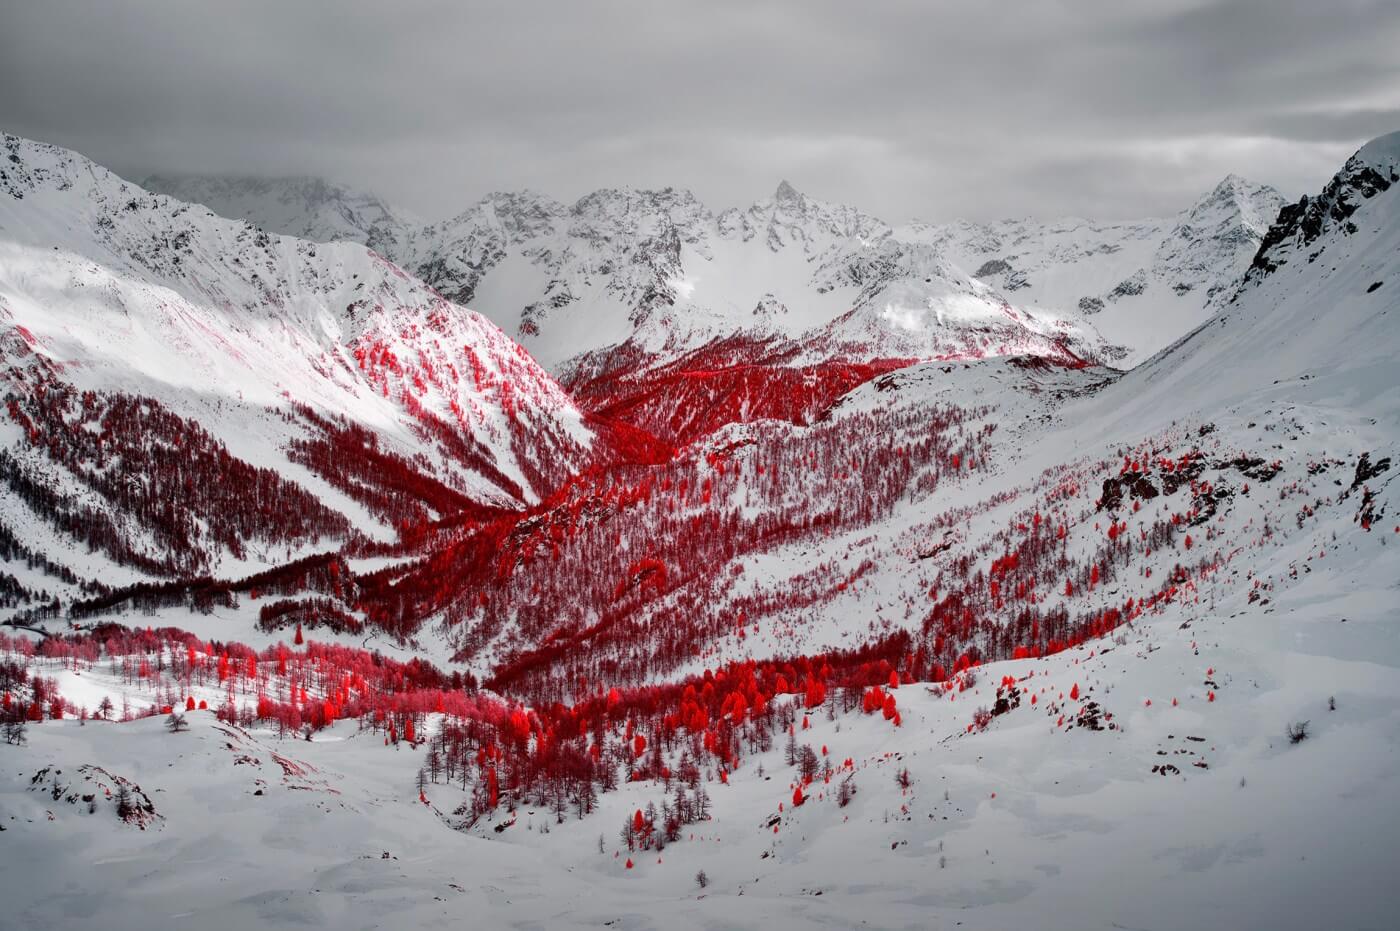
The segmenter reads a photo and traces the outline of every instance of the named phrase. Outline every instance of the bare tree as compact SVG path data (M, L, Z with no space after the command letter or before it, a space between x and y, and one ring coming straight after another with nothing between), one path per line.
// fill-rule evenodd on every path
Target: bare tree
M135 808L129 788L124 782L118 784L116 799L116 813L119 819L125 821L135 812Z
M842 808L846 807L855 796L857 790L853 775L848 775L839 783L837 796L838 806Z
M4 738L7 744L21 746L26 742L27 728L27 723L21 715L17 715L11 719L5 721L3 727Z

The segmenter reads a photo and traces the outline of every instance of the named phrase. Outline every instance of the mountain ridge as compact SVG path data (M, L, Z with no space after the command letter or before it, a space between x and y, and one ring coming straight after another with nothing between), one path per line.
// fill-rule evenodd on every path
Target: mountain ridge
M872 278L956 280L964 275L990 285L1023 310L1076 321L1087 349L1121 365L1139 361L1211 313L1237 282L1283 199L1276 192L1232 174L1174 218L1104 224L1078 220L912 223L896 227L853 207L815 200L783 180L771 197L715 213L685 189L600 188L567 205L535 192L491 193L448 220L383 235L376 242L386 254L459 303L473 304L520 339L554 372L565 371L581 355L645 338L646 321L672 306L683 316L711 321L694 336L673 330L659 342L690 350L743 329L745 314L769 295L802 313L788 316L813 331L826 327L864 298L879 297L867 289ZM706 280L754 278L748 268L791 250L800 261L772 267L740 294L705 300ZM1045 288L1038 280L1051 261L1059 268ZM1075 263L1085 268L1084 281L1065 281ZM735 243L757 245L756 257L746 259ZM573 325L556 321L581 314ZM1107 261L1116 252L1131 260ZM1107 342L1093 331L1108 328Z
M395 518L397 491L379 485L409 461L435 488L439 507L519 508L550 494L566 474L591 461L600 442L596 426L519 346L483 317L449 302L363 245L349 243L318 244L265 232L140 188L70 151L6 135L0 142L0 252L0 355L7 365L1 376L16 405L2 430L5 440L16 440L17 467L85 499L100 485L93 507L105 513L124 491L102 485L102 447L69 456L44 443L39 428L15 429L38 418L73 418L77 397L96 393L79 419L101 418L101 408L151 410L172 423L202 423L211 467L224 460L267 466L380 537L408 514L424 520L433 511L414 504ZM189 557L210 570L235 571L247 561L217 547Z

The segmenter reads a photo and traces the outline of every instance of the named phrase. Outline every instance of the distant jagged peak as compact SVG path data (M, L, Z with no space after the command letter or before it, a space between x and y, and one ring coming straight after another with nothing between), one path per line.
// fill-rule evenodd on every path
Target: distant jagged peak
M1213 198L1236 197L1248 197L1265 192L1273 192L1275 189L1268 185L1254 181L1231 171L1215 187L1207 197Z
M853 206L821 200L800 192L788 180L781 180L772 199L755 205L759 209L784 217L811 220L832 225L832 231L845 235L859 235L863 232L877 228L888 229L888 225L881 220Z
M1038 237L1083 233L1135 237L1153 236L1192 215L1231 209L1252 221L1257 217L1266 229L1285 200L1282 195L1271 186L1231 173L1177 214L1121 220L1103 220L1074 215L1054 217L1009 217L987 220L960 218L944 221L912 220L895 228L894 235L901 240L934 243L956 242L979 252L989 253L1022 246Z
M667 187L662 189L601 188L584 195L570 205L530 189L492 192L454 218L427 227L415 233L416 237L448 236L485 225L500 227L514 243L564 233L582 239L600 241L637 236L649 236L674 226L683 239L694 240L701 234L700 227L714 219L707 208L688 189Z
M571 233L588 238L666 235L672 229L681 240L697 242L703 239L714 218L710 210L688 189L668 186L660 189L602 188L581 197L570 209Z
M716 221L720 237L747 240L762 236L772 251L777 252L791 245L798 245L809 255L822 251L834 241L853 240L868 244L891 235L891 227L882 220L851 206L830 203L813 198L799 191L788 180L782 180L771 198L758 201L745 209L731 208L720 214Z
M666 211L678 209L688 211L706 209L689 189L670 186L656 189L635 188L627 186L599 188L579 198L571 208L571 212L578 215L612 215L621 212L643 212Z
M479 203L489 205L499 213L511 215L557 216L566 212L567 208L554 198L530 188L515 191L494 191L486 195Z
M1208 218L1216 220L1228 216L1261 233L1271 224L1286 201L1282 194L1272 186L1247 179L1232 172L1219 182L1211 191L1200 198L1185 212L1186 222Z
M1269 185L1251 181L1235 174L1230 174L1178 216L1174 226L1158 254L1169 262L1168 255L1179 251L1181 241L1200 243L1212 242L1229 247L1232 252L1241 244L1252 250L1272 224L1286 201L1276 189Z
M414 231L412 235L419 239L439 239L450 240L482 228L498 228L504 231L512 241L518 242L553 232L567 212L567 208L555 199L530 189L515 191L496 191L489 193L460 213L446 220L431 224Z
M779 183L774 196L774 202L780 206L796 208L800 208L804 197L788 180L784 179Z

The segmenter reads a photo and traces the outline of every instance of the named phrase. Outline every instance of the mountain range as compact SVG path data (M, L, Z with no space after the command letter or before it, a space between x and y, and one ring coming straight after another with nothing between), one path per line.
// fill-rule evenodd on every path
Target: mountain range
M817 201L782 181L772 197L742 209L710 210L686 190L599 189L569 206L530 191L492 194L448 220L426 225L405 221L371 195L307 179L154 177L145 186L275 232L323 241L346 239L367 244L460 304L478 307L554 371L567 375L581 356L605 356L636 347L665 358L739 333L791 343L805 356L914 356L1043 350L1054 341L1112 363L1139 362L1211 314L1243 273L1284 199L1273 189L1232 175L1176 217L1117 223L1078 220L892 225L856 208ZM1021 316L1007 321L1007 306Z

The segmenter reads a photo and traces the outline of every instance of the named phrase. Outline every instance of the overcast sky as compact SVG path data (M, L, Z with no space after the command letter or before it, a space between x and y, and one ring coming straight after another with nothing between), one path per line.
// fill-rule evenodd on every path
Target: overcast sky
M568 201L601 186L690 187L715 210L768 196L783 177L813 196L856 204L889 220L1077 214L1111 219L1179 210L1230 171L1273 184L1290 197L1315 191L1362 141L1400 127L1400 4L1392 0L909 0L792 0L406 2L346 0L206 3L0 0L0 129L71 147L137 181L156 171L324 176L373 191L429 220L453 214L487 191L530 187Z

